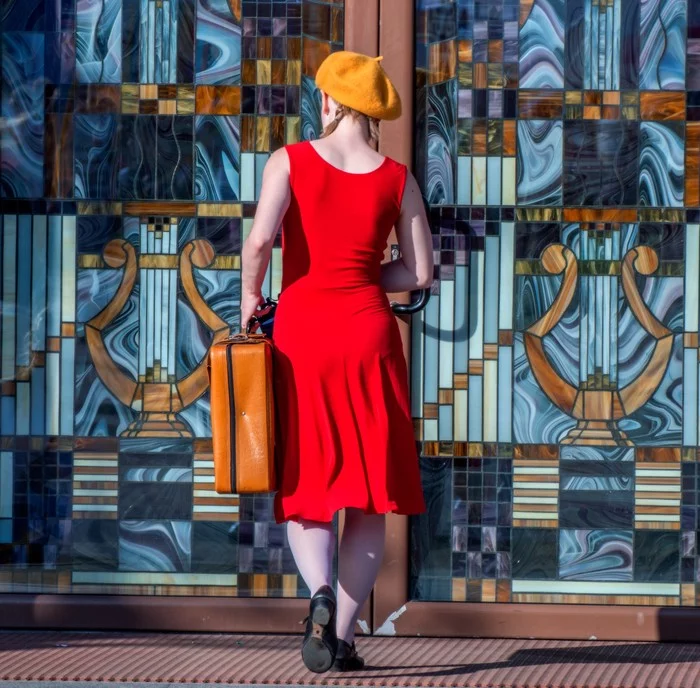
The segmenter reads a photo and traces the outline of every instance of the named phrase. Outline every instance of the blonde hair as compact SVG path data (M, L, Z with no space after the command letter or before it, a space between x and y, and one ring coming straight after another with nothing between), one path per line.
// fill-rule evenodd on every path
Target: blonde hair
M368 121L369 126L370 144L376 147L379 141L379 120L365 115L356 110L337 103L335 118L327 125L322 133L320 138L324 138L330 136L337 128L342 120L348 116L357 121L364 116Z

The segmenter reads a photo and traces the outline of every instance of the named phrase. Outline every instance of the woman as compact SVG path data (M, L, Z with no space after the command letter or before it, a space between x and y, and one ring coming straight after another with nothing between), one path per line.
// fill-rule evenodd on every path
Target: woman
M316 82L322 93L322 140L292 145L272 155L265 169L256 218L243 250L241 321L247 324L263 301L261 287L279 226L283 226L283 288L275 318L275 375L281 449L281 485L274 504L277 522L288 522L288 540L299 571L313 596L301 653L306 666L314 672L358 670L365 664L355 651L354 632L359 613L373 588L383 556L386 513L415 514L425 510L408 400L407 372L399 330L386 295L430 286L433 270L431 237L418 184L405 167L376 153L379 120L399 118L402 104L378 59L341 51L323 61ZM332 517L345 508L345 525L340 545L337 598L331 586L335 539ZM381 266L391 228L396 227L402 258Z

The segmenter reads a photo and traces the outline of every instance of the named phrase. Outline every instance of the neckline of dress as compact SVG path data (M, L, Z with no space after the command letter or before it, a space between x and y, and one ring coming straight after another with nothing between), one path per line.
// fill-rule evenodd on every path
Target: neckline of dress
M374 174L384 168L390 158L385 156L379 166L374 169L367 172L351 172L342 169L334 165L321 155L321 154L316 148L310 140L308 144L316 156L330 168L340 173L352 176L360 177Z

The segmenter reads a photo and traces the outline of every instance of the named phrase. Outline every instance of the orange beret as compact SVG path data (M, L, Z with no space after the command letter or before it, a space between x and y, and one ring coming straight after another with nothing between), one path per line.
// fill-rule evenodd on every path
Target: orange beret
M330 96L338 103L372 118L380 120L394 120L400 117L402 111L400 98L394 86L381 65L381 57L375 58L347 51L341 51L332 54L320 65L316 78L317 87Z

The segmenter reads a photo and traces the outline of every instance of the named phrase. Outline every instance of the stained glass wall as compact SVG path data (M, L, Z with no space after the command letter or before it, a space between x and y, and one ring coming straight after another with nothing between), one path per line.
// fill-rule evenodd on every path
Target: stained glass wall
M431 206L438 281L426 313L413 329L413 413L424 452L423 473L430 506L428 515L414 521L412 533L412 593L415 598L454 601L697 605L698 599L698 295L700 273L700 1L689 0L416 0L416 170Z
M251 226L264 163L273 149L316 133L320 123L313 78L319 60L343 44L343 2L303 0L10 0L2 3L0 31L3 76L0 181L2 208L1 265L0 502L0 592L26 592L294 596L304 592L280 528L273 523L269 497L223 497L214 492L205 361L208 346L238 326L240 246ZM280 288L280 256L277 247L264 290L274 295Z

